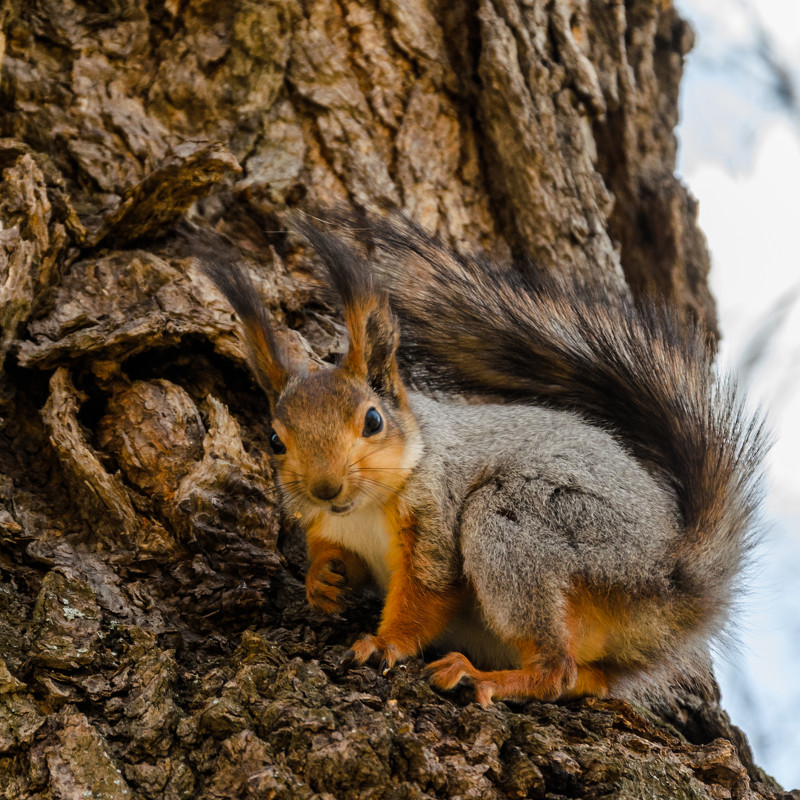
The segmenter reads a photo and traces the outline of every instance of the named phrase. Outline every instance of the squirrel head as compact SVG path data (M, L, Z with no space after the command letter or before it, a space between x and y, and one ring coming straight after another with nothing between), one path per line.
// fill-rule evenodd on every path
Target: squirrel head
M399 491L420 456L420 437L396 363L398 328L386 298L376 293L347 304L345 308L350 347L338 366L311 372L290 364L285 364L285 381L272 387L273 399L272 426L270 446L277 477L288 514L308 520L319 513L345 514L369 504L384 505Z
M269 400L273 426L269 438L272 459L287 514L308 523L321 514L345 515L369 504L385 505L397 494L421 455L421 439L399 373L396 356L400 332L386 294L375 287L367 267L339 241L308 226L303 226L305 236L322 256L329 275L343 302L350 346L337 366L314 370L292 360L276 338L263 305L237 254L228 246L194 248L205 271L230 302L241 321L250 365Z

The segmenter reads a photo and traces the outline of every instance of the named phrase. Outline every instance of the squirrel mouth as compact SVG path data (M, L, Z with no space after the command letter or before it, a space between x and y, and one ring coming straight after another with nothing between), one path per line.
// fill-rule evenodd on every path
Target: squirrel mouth
M352 501L344 505L338 506L331 503L330 510L334 513L339 514L343 514L349 511L353 508L354 503Z

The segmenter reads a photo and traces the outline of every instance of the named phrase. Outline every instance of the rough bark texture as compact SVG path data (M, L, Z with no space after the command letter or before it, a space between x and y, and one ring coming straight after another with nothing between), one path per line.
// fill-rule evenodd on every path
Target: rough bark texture
M299 532L280 524L265 451L266 403L247 373L229 307L170 243L169 230L191 205L249 252L254 277L289 347L323 361L342 348L342 327L316 294L300 241L284 232L283 212L305 200L396 206L459 247L536 260L543 269L574 270L658 296L715 331L714 307L706 285L708 259L691 197L673 176L677 87L691 32L663 0L489 0L454 4L435 0L296 0L129 0L1 0L0 5L0 406L0 795L5 798L97 798L781 797L781 789L754 765L745 740L720 710L713 690L636 709L616 700L479 709L464 691L440 697L421 679L419 661L384 678L368 667L342 674L337 661L357 633L375 627L379 605L369 595L355 598L351 614L330 619L309 611L302 587L304 552Z

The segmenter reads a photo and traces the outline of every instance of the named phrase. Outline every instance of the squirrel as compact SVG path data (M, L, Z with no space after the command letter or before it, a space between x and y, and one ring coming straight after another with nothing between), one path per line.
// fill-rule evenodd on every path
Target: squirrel
M482 706L501 699L557 699L614 693L698 677L707 662L708 643L723 636L744 562L757 530L766 435L757 415L750 415L733 381L717 377L709 335L654 303L636 302L622 290L571 275L495 266L482 257L461 255L398 214L384 218L331 212L341 225L327 230L299 215L293 225L317 252L343 305L349 345L339 364L314 371L288 357L244 268L234 253L201 245L197 253L204 271L226 297L242 323L249 363L268 400L272 425L268 441L284 512L305 531L309 561L305 587L310 606L328 613L344 611L347 593L373 579L385 595L378 631L359 637L345 657L347 663L379 662L383 671L431 646L447 654L425 667L430 682L445 691L467 678ZM401 375L401 353L425 389L413 391Z

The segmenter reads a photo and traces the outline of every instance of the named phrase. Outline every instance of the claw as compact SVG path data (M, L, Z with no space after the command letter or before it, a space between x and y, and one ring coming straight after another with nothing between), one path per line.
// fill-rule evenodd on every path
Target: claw
M339 668L344 671L348 670L353 664L356 658L356 654L354 650L350 649L351 650L346 651L339 663Z
M453 652L439 660L428 665L425 669L425 677L438 688L444 690L452 690L465 676L469 676L472 665L462 654Z
M337 575L342 579L342 583L337 585L343 585L348 582L346 566L343 560L335 558L328 561L328 571Z
M352 649L355 654L355 661L360 665L377 658L382 652L382 648L379 645L376 637L368 634L364 634L353 643Z
M475 691L476 701L484 708L493 705L493 699L494 693L497 687L492 681L480 681L475 683Z
M345 563L339 559L333 559L329 561L321 560L311 565L306 576L306 594L310 605L317 610L330 614L343 612L346 605L345 599L348 591L348 581Z
M387 643L380 637L366 634L359 638L353 645L354 659L358 664L369 663L373 664L378 663L378 673L385 676L395 665L409 654L400 650L395 644Z
M476 700L484 707L492 705L495 700L535 698L545 700L550 700L565 696L576 684L578 668L572 656L566 656L539 663L529 663L518 669L483 671L476 669L465 655L453 651L427 667L424 674L435 687L444 690L452 690L464 677L472 684ZM584 668L584 684L581 688L583 693L587 693L585 686L591 687L591 692L598 694L605 688L602 673L599 677Z

